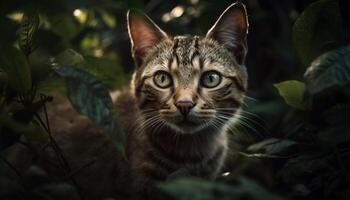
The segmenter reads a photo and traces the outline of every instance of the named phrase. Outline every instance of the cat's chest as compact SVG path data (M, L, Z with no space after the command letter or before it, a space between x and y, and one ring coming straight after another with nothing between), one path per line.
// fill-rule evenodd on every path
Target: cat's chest
M211 179L215 178L217 174L220 170L222 166L226 156L227 147L224 145L217 146L216 148L209 152L205 155L201 154L191 154L193 155L179 154L181 155L175 153L171 154L148 144L148 145L143 144L132 153L130 159L132 167L136 175L142 177L141 179L161 180L162 181L174 178L180 176L194 176ZM170 146L169 148L174 148Z

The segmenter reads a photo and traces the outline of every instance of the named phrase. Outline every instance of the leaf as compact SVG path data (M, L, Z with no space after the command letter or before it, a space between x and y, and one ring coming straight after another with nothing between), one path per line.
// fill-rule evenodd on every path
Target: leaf
M24 94L31 89L32 83L31 77L30 70L25 57L19 50L13 47L9 47L5 49L1 52L0 59L0 66L3 70L7 74L9 83L17 92Z
M324 169L326 169L329 165L329 161L330 157L326 155L322 155L322 152L317 152L312 154L306 153L305 153L295 158L294 158L287 160L287 162L279 172L282 178L287 182L294 182L298 183L305 178L306 175L311 175L310 179L313 178L317 178L317 174L324 173Z
M115 114L113 110L113 105L112 100L106 87L102 83L89 73L76 68L73 68L61 66L55 66L54 69L60 76L64 78L67 86L68 97L74 108L80 113L87 116L93 123L99 127L104 129L108 133L115 143L118 148L121 149L124 143L124 134L118 123L117 119L115 119Z
M86 57L86 62L82 68L95 76L109 88L114 89L123 85L128 82L127 81L126 76L123 71L121 67L122 66L117 65L116 61L111 60L111 59L102 58Z
M331 145L336 146L350 141L350 135L349 122L348 124L350 117L350 106L346 105L335 105L328 110L324 112L323 117L328 126L325 128L321 129L318 135L319 139L323 142L324 146L329 146Z
M313 95L319 94L323 91L336 87L343 87L350 83L350 46L347 46L331 51L324 54L319 57L314 61L313 61L311 65L307 70L304 76L305 77L308 91Z
M0 150L2 150L9 146L13 144L18 140L20 135L23 135L29 139L33 141L47 141L48 137L44 130L38 125L34 123L31 123L27 124L21 123L13 119L10 116L3 114L1 115L0 116L0 125L1 123L0 130Z
M35 38L37 32L39 27L40 21L38 14L34 11L30 11L25 13L24 14L21 23L19 31L19 46L22 51L25 55L29 55L33 50L34 48L33 46Z
M304 65L307 66L317 57L323 53L336 48L342 44L343 36L343 30L342 19L340 13L339 4L338 0L320 0L309 5L303 12L296 21L293 27L293 39L294 45Z
M284 139L270 138L249 146L247 150L254 153L258 152L265 153L271 155L277 155L282 153L289 149L289 148L294 146L298 143L297 142L290 140Z
M83 28L76 18L72 15L68 15L61 13L60 14L56 14L50 15L47 16L49 21L51 25L51 30L56 34L67 40L70 40L77 36Z
M53 62L63 66L76 66L81 65L84 61L84 60L83 56L78 53L72 49L68 49L62 52L53 59Z
M199 179L193 178L182 178L176 180L158 185L158 187L171 197L177 200L221 200L242 199L246 199L263 200L267 199L274 200L281 200L282 198L276 195L270 193L261 186L255 182L244 178L240 178L238 184L233 186L222 183L215 182L211 182Z
M286 81L279 83L273 85L278 89L279 93L284 99L287 104L297 109L304 110L310 109L310 105L308 100L304 100L305 86L305 84L299 81L293 80L289 80L291 81Z
M49 76L44 80L40 82L37 86L37 93L48 94L52 93L53 92L57 92L57 91L61 93L61 94L65 94L67 93L64 82L63 80L56 77L53 77Z
M79 199L79 197L78 192L74 186L67 183L56 183L55 182L51 183L43 184L42 186L35 188L35 191L39 193L43 196L47 196L51 198L48 199Z
M121 67L117 65L115 61L109 59L103 58L86 57L85 60L82 55L75 51L71 49L67 49L54 58L53 61L55 63L62 66L66 66L75 67L83 70L93 75L105 85L110 89L114 89L119 86L123 85L126 81L124 74Z
M99 12L101 15L102 19L106 25L110 28L114 28L116 24L116 20L115 20L114 16L103 10L99 10Z

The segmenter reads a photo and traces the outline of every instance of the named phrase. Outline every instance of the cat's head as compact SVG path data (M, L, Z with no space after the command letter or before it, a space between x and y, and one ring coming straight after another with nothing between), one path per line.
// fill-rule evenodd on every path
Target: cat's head
M132 80L132 87L140 109L144 118L143 124L148 127L157 128L164 125L170 127L180 133L195 133L207 127L220 127L236 114L242 103L247 87L247 75L244 62L247 51L247 44L248 22L245 6L241 3L234 3L226 9L205 36L170 36L163 31L148 17L137 11L128 11L128 28L132 46L132 54L136 62L137 68Z

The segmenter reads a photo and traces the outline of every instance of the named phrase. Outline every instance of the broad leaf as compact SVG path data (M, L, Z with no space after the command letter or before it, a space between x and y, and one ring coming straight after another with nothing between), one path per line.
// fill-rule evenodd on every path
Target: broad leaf
M52 92L57 92L57 91L61 93L62 94L66 94L66 89L65 84L63 80L56 77L49 76L49 77L42 81L37 85L37 92L40 93L45 94L49 94Z
M320 0L309 5L303 12L296 21L293 27L293 41L299 55L304 65L307 66L317 57L323 53L336 48L340 46L343 40L343 28L342 19L340 13L339 4L338 0Z
M267 199L272 200L278 200L283 199L276 195L272 194L267 191L262 187L253 181L247 179L241 178L238 184L233 186L222 183L213 182L205 181L200 179L190 178L181 178L176 180L161 184L158 185L161 189L173 199L178 200L223 200L240 199L263 200Z
M17 92L24 94L31 89L32 83L31 77L30 70L25 57L19 50L13 47L9 47L3 51L2 52L0 56L0 66L3 70L7 74L9 83Z
M278 90L281 96L283 97L287 104L297 109L304 110L308 109L309 107L309 101L304 99L305 88L305 84L299 81L293 80L289 80L291 81L286 81L279 83L273 85L278 89Z
M314 95L326 90L330 89L334 87L341 87L345 86L350 83L350 46L346 46L330 52L324 54L316 59L307 70L304 76L306 80L307 86L309 92Z
M297 142L290 140L285 139L269 138L271 139L267 139L255 144L249 146L247 150L250 152L256 153L256 152L269 154L270 155L278 155L286 151L297 144Z
M124 74L121 67L117 65L115 61L109 59L103 58L86 57L85 60L82 55L75 51L71 49L67 49L56 56L53 60L53 62L59 65L63 66L67 66L74 67L84 70L93 75L105 85L109 88L114 89L119 86L123 85L126 82Z
M112 100L106 87L98 80L92 75L87 72L81 70L76 68L67 67L59 66L55 66L54 69L59 75L65 79L67 89L68 97L70 101L76 110L82 114L87 116L93 122L99 127L104 129L111 137L116 144L119 149L124 141L124 134L115 118L115 114L113 110L113 105Z
M68 49L62 52L54 58L53 62L60 65L65 66L76 66L81 65L84 61L84 57L75 51L71 49Z

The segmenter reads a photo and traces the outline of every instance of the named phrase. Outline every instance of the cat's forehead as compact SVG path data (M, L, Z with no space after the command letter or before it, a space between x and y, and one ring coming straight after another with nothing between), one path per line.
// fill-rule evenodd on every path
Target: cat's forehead
M172 51L173 56L175 56L178 62L178 65L184 66L192 64L190 63L199 52L199 48L198 43L199 37L197 36L176 36L178 37L174 37L173 42Z
M143 75L152 75L155 71L160 70L168 71L172 73L175 72L182 77L191 77L198 72L214 69L224 73L234 73L234 67L231 65L235 65L234 60L230 56L225 56L226 52L218 45L214 42L202 37L186 35L187 36L177 36L172 38L171 40L165 41L157 46L156 50L152 56L150 56L149 61L144 70Z

